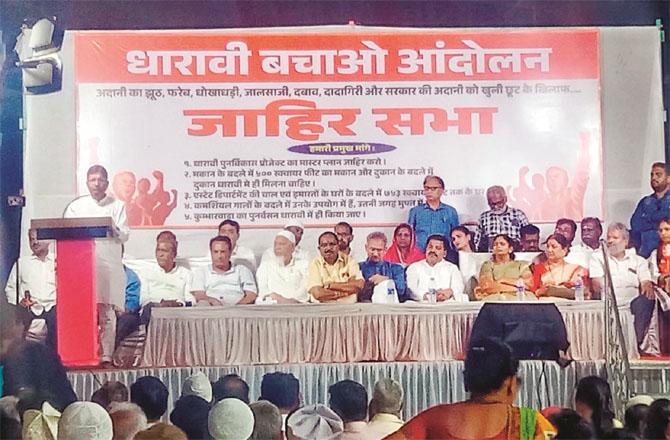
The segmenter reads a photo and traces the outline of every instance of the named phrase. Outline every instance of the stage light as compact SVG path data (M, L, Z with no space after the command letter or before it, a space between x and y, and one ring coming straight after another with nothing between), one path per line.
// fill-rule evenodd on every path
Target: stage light
M26 91L33 94L53 92L60 89L62 74L62 63L59 53L61 48L53 44L53 38L55 25L53 20L44 18L39 20L31 27L23 25L20 33L16 40L15 50L20 60L15 64L22 69L23 84Z

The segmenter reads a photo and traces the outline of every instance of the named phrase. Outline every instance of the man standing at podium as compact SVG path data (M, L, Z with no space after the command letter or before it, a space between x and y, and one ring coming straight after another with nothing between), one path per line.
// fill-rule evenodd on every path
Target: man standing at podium
M69 203L64 212L64 218L99 217L111 217L114 227L118 234L116 241L123 243L128 240L129 230L124 203L106 194L109 183L107 170L102 165L93 165L88 169L86 183L90 195L80 196ZM124 311L125 295L122 285L118 288L111 288L104 291L98 291L98 323L100 331L101 366L111 366L112 357L115 347L117 317L116 310L120 312ZM114 279L125 279L121 264L121 251L111 246L109 254L105 254L104 275ZM95 246L103 246L102 241ZM101 275L99 267L97 275Z

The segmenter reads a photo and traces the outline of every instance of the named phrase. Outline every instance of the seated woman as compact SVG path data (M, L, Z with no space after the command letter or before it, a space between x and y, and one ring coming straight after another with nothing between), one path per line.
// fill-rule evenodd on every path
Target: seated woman
M583 284L585 300L590 297L587 281L588 279L588 272L584 267L566 262L565 257L569 251L569 243L566 238L558 234L552 234L547 238L545 251L546 261L535 265L533 271L535 295L540 299L547 298L554 298L575 299L575 285L580 279Z
M409 224L401 223L395 228L393 236L393 241L384 256L384 261L399 264L404 268L413 263L424 259L425 255L420 251L416 245L416 239L412 228Z
M469 348L464 367L464 383L466 391L470 392L470 399L460 403L438 405L428 409L417 415L387 439L459 439L464 440L485 439L489 440L506 439L544 439L556 433L553 427L538 411L528 408L521 408L513 406L518 390L518 381L517 374L519 362L513 355L510 347L499 339L489 338Z
M525 293L523 300L536 300L535 294L527 291L532 290L532 274L529 268L529 263L525 261L515 261L514 244L511 238L504 234L499 234L494 237L492 245L492 259L481 266L479 277L479 286L474 289L475 299L480 300L500 301L505 300L517 300L516 285L519 279L523 280Z

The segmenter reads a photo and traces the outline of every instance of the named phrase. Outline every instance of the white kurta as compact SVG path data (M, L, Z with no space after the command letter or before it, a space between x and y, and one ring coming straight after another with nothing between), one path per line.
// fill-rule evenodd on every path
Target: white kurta
M43 261L34 255L19 258L19 302L24 296L25 291L29 291L31 299L37 303L31 307L31 311L36 315L40 315L43 311L49 311L52 307L56 305L56 292L55 269L54 258L50 252ZM9 304L16 304L16 273L17 267L14 263L5 290Z
M64 218L97 217L111 217L114 224L119 229L119 240L123 243L128 240L129 232L129 228L126 215L125 206L121 201L117 200L110 196L107 196L98 202L89 195L85 195L73 200L66 208L63 215Z
M407 276L407 287L411 290L416 300L422 300L424 294L428 293L430 289L452 289L453 295L450 301L468 302L468 297L464 293L464 288L463 277L457 266L445 260L443 260L431 267L425 259L409 265L406 272Z

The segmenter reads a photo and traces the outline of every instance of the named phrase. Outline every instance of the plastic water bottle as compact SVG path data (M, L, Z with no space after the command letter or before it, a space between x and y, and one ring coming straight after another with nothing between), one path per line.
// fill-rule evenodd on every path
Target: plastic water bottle
M437 303L437 289L433 288L432 287L429 291L429 297L428 299L429 303Z
M575 300L578 301L584 301L584 285L581 276L579 276L575 282L574 286L575 294Z
M517 300L522 302L525 298L525 285L524 281L522 277L519 277L516 282L516 290Z

